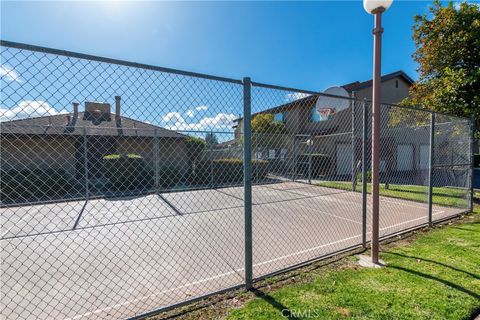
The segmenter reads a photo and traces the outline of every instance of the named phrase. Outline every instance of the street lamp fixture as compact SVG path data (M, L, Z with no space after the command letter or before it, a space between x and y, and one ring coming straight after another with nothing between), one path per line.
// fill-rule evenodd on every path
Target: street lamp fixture
M383 30L381 22L382 13L386 11L394 0L364 0L363 5L368 14L374 14L374 27L373 31L374 39L373 68L372 103L372 183L372 217L371 262L375 265L379 264L379 177L380 160L379 157L380 132L381 116L380 104L381 92L381 42Z

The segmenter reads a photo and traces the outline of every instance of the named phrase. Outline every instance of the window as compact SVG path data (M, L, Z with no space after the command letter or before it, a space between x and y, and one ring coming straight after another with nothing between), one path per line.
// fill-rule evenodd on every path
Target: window
M276 152L275 149L269 149L268 155L268 159L275 159Z
M274 122L284 122L284 113L275 113L274 116Z
M398 88L399 87L399 83L397 79L395 82L395 87Z

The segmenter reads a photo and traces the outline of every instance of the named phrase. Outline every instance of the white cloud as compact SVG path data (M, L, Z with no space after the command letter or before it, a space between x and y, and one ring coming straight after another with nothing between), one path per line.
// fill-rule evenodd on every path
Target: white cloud
M162 119L165 128L172 130L200 130L223 129L230 129L233 125L233 121L237 116L230 114L220 113L212 117L206 117L202 118L199 122L193 123L189 123L184 119L180 113L176 112L167 113Z
M309 96L310 96L310 94L299 92L294 92L296 93L291 93L286 95L286 101L289 102L294 101L305 98Z
M197 107L196 106L195 110L200 111L204 111L208 109L208 106L202 105Z
M196 113L195 111L204 111L208 109L208 106L202 105L200 106L193 108L195 109L190 109L185 112L185 113L188 117L192 118L194 117Z
M17 107L11 108L0 108L0 121L7 121L19 119L29 118L67 113L67 110L58 111L54 108L50 106L47 102L43 101L29 100L31 101L23 101L19 103Z
M12 82L21 82L21 80L19 75L14 69L9 67L5 65L0 65L0 76L6 80Z

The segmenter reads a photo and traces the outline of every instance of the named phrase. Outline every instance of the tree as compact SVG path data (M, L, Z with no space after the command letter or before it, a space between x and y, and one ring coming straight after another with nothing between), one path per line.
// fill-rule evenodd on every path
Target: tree
M216 133L209 132L211 133L207 133L205 137L205 141L208 146L214 146L218 144L218 140L215 134Z
M259 114L254 116L251 122L251 129L252 133L276 134L281 134L286 132L285 124L282 122L274 122L274 114L265 113L267 114Z
M430 14L416 15L413 30L413 38L416 48L412 58L418 63L419 80L412 86L410 93L411 97L402 102L407 105L421 106L430 110L454 114L460 116L475 119L478 136L480 125L480 8L478 4L461 3L456 5L452 2L445 6L441 5L440 1L436 0L429 9ZM397 115L397 121L402 118Z
M252 144L255 150L266 148L275 148L283 145L286 143L283 134L287 133L285 123L279 122L274 121L274 114L264 113L266 114L258 114L253 117L251 122L252 140Z
M189 136L185 141L187 153L190 165L192 165L194 161L198 160L203 158L205 152L206 146L206 142L202 139L197 137Z

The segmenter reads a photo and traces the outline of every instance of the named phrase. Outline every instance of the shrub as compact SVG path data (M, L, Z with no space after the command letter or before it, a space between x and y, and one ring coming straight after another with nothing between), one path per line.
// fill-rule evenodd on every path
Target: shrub
M124 190L143 189L141 190L152 188L154 180L153 177L153 171L146 166L144 159L140 155L132 154L113 154L111 155L107 155L103 157L104 162L105 176L108 180L112 189L119 191Z
M176 186L180 180L181 176L180 170L174 167L160 167L159 170L159 185L163 188L172 188Z
M367 171L366 176L367 183L371 183L372 176L372 172L371 171ZM357 175L357 183L362 183L362 172L359 172Z
M331 173L332 167L332 160L330 156L325 154L311 154L312 173L312 177L317 177L323 175L327 175ZM297 165L297 172L304 175L308 175L309 163L309 154L302 154L297 157L296 167Z
M480 154L474 154L474 167L476 168L480 168Z
M232 183L239 182L243 180L243 162L241 159L237 159L233 158L234 159L218 159L212 161L213 169L213 178L214 182L219 183Z
M36 201L41 201L59 199L65 196L72 188L72 184L68 175L64 169L23 169L21 170L14 170L2 171L2 175L0 181L0 187L1 201L6 203L11 202Z
M261 180L265 179L269 171L269 162L265 160L253 160L252 163L252 178L255 180Z
M211 161L206 160L195 163L194 172L195 182L199 184L220 183L239 183L243 181L243 160L234 158L218 159ZM268 161L264 160L252 160L252 179L264 179L268 172Z

